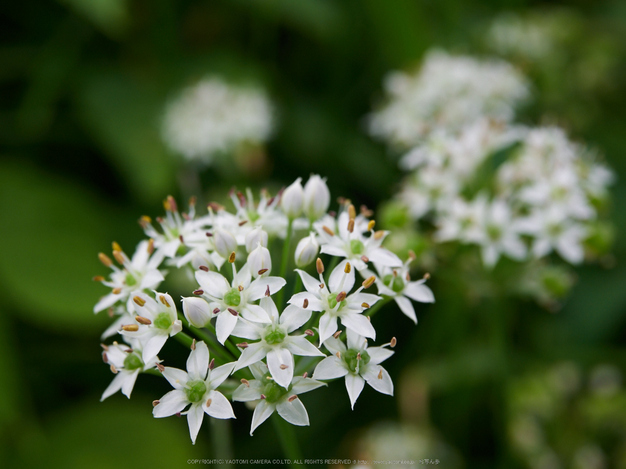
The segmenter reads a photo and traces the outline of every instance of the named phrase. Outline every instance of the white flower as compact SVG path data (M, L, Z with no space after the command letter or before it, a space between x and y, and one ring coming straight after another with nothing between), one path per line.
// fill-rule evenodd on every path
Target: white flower
M123 335L140 341L143 347L142 358L146 363L156 355L157 355L167 340L168 336L173 336L182 330L182 322L178 319L175 303L169 294L154 292L159 301L157 301L146 294L138 291L132 295L133 299L133 306L139 318L136 317L138 324L135 328L125 326L121 333Z
M338 330L337 319L340 319L344 326L366 337L375 338L376 332L368 318L361 313L382 298L380 296L361 292L366 284L370 286L374 279L364 281L362 286L357 289L353 294L348 294L354 285L355 281L355 274L349 262L344 260L332 271L327 285L320 271L318 280L302 270L296 269L302 280L307 291L295 294L289 301L290 304L302 305L305 309L323 312L319 320L319 339L321 344Z
M246 251L249 253L254 250L257 246L259 244L264 247L267 247L268 241L268 233L261 228L263 227L257 226L252 230L247 233L245 237L245 241Z
M240 322L234 330L233 335L247 339L260 341L247 345L236 364L235 371L253 364L267 357L267 363L271 375L278 385L288 387L293 377L294 369L294 360L293 355L308 356L325 356L302 335L298 336L290 336L289 334L304 325L311 316L311 312L294 305L289 305L280 315L272 299L264 296L259 305L267 312L269 319L266 323Z
M255 278L267 274L271 271L272 266L271 257L269 250L263 246L259 242L257 246L254 250L252 250L248 256L247 261L250 270L252 274Z
M306 409L298 397L301 394L326 385L314 379L298 376L293 378L289 385L284 387L271 379L266 365L261 362L250 366L255 379L243 383L233 392L233 401L247 402L260 400L257 404L253 414L250 434L252 435L255 429L276 411L285 421L298 426L309 426L309 420Z
M243 193L232 190L229 195L236 209L236 216L237 224L247 229L251 229L255 227L262 226L267 233L272 236L275 235L285 239L287 224L287 218L283 212L279 209L280 197L270 197L266 190L262 190L259 202L255 203L253 195L250 189L247 189L245 197ZM238 244L245 244L241 242Z
M304 187L304 215L310 220L315 221L322 217L327 211L330 204L330 192L326 183L319 175L311 175Z
M186 412L192 444L195 443L205 413L214 418L222 419L235 418L231 404L222 393L216 390L232 372L234 361L213 369L209 362L209 350L204 342L199 342L191 352L187 361L187 372L174 368L164 367L163 375L174 388L160 399L153 410L154 417L159 418L170 416L182 412L187 405L191 404Z
M219 153L235 152L242 144L257 144L265 142L270 136L273 124L271 104L263 91L257 89L238 87L227 83L218 78L206 78L195 85L184 90L178 98L170 103L165 112L162 129L162 136L171 149L190 160L198 160L208 163Z
M159 361L156 356L147 362L143 361L142 356L141 345L139 341L130 339L129 342L133 345L121 344L115 342L111 345L105 346L102 356L105 363L109 364L112 372L116 374L115 378L105 390L102 395L101 400L102 401L121 389L122 393L129 398L139 373L155 368Z
M260 306L252 303L268 293L273 294L280 290L287 282L281 277L260 277L252 281L249 264L245 264L238 273L233 265L233 280L231 285L221 274L211 271L197 271L195 275L203 296L209 302L208 306L213 313L217 315L216 334L220 343L224 344L237 324L239 315L248 320L256 322L265 322L269 321L266 310Z
M376 284L378 288L378 294L392 297L403 313L415 323L417 323L417 319L414 308L410 300L425 303L434 303L435 299L432 291L429 287L425 285L426 277L416 281L410 281L409 266L411 258L404 263L402 267L394 267L376 266L379 274L376 278ZM371 275L371 272L365 270L366 275Z
M313 262L316 258L318 254L319 250L319 245L317 241L314 233L310 233L310 236L302 238L298 243L295 252L295 262L297 267L301 268L305 267Z
M204 328L215 315L212 311L210 306L204 299L196 297L182 297L182 306L185 317L191 325L197 328Z
M94 314L110 307L119 302L126 302L128 310L131 310L131 293L136 290L155 289L164 279L163 275L158 269L162 259L157 255L152 255L153 245L147 241L143 241L138 244L135 252L130 260L115 242L113 254L116 260L122 265L122 269L118 268L106 255L100 254L101 261L113 270L109 281L99 277L103 285L113 289L111 293L103 297L94 307Z
M286 188L281 195L281 206L284 213L291 219L297 218L302 212L304 197L304 191L301 182L301 178L297 178L296 181Z
M237 242L235 238L231 233L226 230L217 228L213 233L213 241L215 246L215 250L224 258L228 258L231 253L236 250L237 246Z
M396 255L381 246L387 232L368 230L368 221L361 216L351 218L348 211L344 211L337 217L336 228L337 232L326 225L323 219L315 223L315 228L318 232L321 252L334 256L344 257L352 263L357 270L365 269L368 261L390 266L399 266L403 263ZM370 231L370 237L363 236L366 231Z
M388 344L378 347L368 348L367 339L347 329L347 346L336 338L331 338L324 342L325 346L332 354L317 365L313 375L313 379L327 380L345 377L345 382L352 408L360 394L366 382L378 392L389 395L393 395L393 383L388 373L380 364L395 352L385 348Z

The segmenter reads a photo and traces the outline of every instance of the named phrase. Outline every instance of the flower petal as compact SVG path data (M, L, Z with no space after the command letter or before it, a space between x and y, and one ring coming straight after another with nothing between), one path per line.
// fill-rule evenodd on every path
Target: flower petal
M378 392L389 395L393 395L393 383L388 373L382 366L378 365L368 366L367 371L363 375L363 376L370 386L374 388Z
M107 388L106 388L101 397L101 402L115 393L122 388L122 386L127 379L127 375L120 371L114 378Z
M347 368L343 365L343 361L333 355L326 358L319 363L315 369L313 375L313 379L317 379L328 380L337 378L345 376L348 372Z
M248 385L242 384L233 392L232 396L232 400L235 401L245 402L255 400L261 399L261 395L263 386L260 380L250 380Z
M304 286L308 292L313 293L317 293L319 290L319 285L320 283L318 279L316 279L307 273L299 269L294 269L300 276Z
M173 390L164 395L159 401L159 403L153 409L153 416L157 418L167 417L182 411L189 402L184 391L180 390Z
M231 334L233 336L253 340L257 340L261 338L260 332L264 329L256 323L249 322L242 318L243 319L238 320L236 325Z
M410 298L416 301L424 303L434 303L435 299L434 295L432 291L428 286L424 285L424 281L418 281L414 282L409 282L406 286L403 293Z
M282 313L280 317L280 324L285 327L288 333L289 333L297 329L303 325L308 321L311 316L312 312L295 305L288 305Z
M341 291L349 292L355 284L355 271L351 268L349 273L345 273L345 267L348 260L343 260L333 269L328 282L330 292L334 293L338 293Z
M216 272L200 270L196 272L195 276L198 283L205 294L211 297L220 299L223 298L227 291L231 288L227 280L220 274Z
M317 380L310 378L305 378L302 376L296 376L292 381L292 385L291 392L298 395L304 393L305 393L323 386L327 386L327 384Z
M119 372L126 375L126 379L122 382L121 392L128 398L130 398L134 385L139 374L139 368L133 372Z
M196 343L196 347L189 355L186 365L190 380L205 380L207 375L209 362L209 351L206 343L202 341Z
M325 356L319 349L305 338L305 336L289 336L284 341L285 345L290 352L295 355L304 356Z
M346 375L345 381L346 387L349 397L351 404L352 409L354 409L354 405L361 392L363 389L365 383L364 379L357 375L350 373Z
M229 362L210 371L209 374L210 388L215 389L222 384L225 379L231 374L236 363L237 362Z
M235 316L228 311L224 311L219 313L216 321L216 335L219 342L223 345L228 338L232 333L238 321L238 316Z
M251 365L261 360L265 357L267 353L262 342L258 342L249 345L242 353L235 365L234 372L240 369Z
M187 418L189 427L189 431L192 442L194 445L198 434L203 420L204 414L204 410L202 404L194 402L187 413Z
M375 248L367 252L367 256L371 262L385 266L397 267L402 266L402 262L399 257L390 251L384 248Z
M286 280L280 277L274 276L272 277L260 277L251 283L249 287L246 291L249 301L253 301L261 298L266 295L267 289L269 286L270 295L272 295L279 291L286 283Z
M214 390L208 393L202 405L203 410L212 417L220 419L236 418L230 403L223 394ZM207 405L210 398L211 402L207 408Z
M394 299L401 311L408 317L417 325L417 319L414 308L410 300L403 296L398 296L394 298Z
M146 363L157 355L160 351L164 345L168 338L168 336L164 334L157 333L150 338L146 343L142 352L142 356L144 363Z
M250 435L252 435L255 429L267 419L275 410L275 404L270 404L265 400L261 400L255 409L253 414L251 426Z
M308 303L307 308L302 308L304 309L314 311L323 311L324 307L321 301L315 294L308 292L300 292L292 296L288 302L289 304L293 304L297 306L304 307L305 299Z
M376 332L370 321L364 316L358 313L349 313L341 316L341 321L344 326L363 336L368 338L375 339L376 335Z
M324 313L320 318L319 325L319 338L321 344L327 339L333 335L337 330L337 318L328 313Z
M377 365L379 364L394 354L394 352L385 347L370 347L367 351L370 357L369 365Z
M276 409L279 415L285 420L293 425L302 426L309 426L309 418L306 409L298 397L292 401L284 401L277 404Z
M171 385L176 389L181 390L190 379L188 374L184 371L176 368L170 367L164 367L162 374Z
M287 348L279 348L268 351L267 355L267 364L271 375L276 383L284 388L288 388L293 377L294 369L294 361L292 353Z

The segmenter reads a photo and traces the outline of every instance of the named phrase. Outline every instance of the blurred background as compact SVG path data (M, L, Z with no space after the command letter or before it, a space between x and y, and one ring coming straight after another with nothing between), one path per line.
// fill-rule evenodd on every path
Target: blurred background
M618 176L612 191L615 240L610 254L600 262L576 269L576 283L556 312L520 299L466 302L449 269L430 281L438 303L418 307L419 326L397 313L378 323L380 338L398 337L397 353L385 364L397 387L394 399L367 388L352 412L342 382L303 397L311 418L311 427L293 428L305 458L344 458L438 460L440 467L626 468L626 238L626 214L621 204L626 196L626 3L620 0L553 2L528 1L326 0L155 0L35 0L3 4L0 14L0 290L0 466L5 467L180 467L190 458L215 457L206 421L195 447L189 441L186 419L153 420L151 402L168 391L168 385L154 376L141 376L130 400L118 394L100 404L100 395L113 377L100 357L99 335L109 322L105 314L93 316L93 305L106 290L91 278L105 272L96 255L116 240L129 252L144 235L136 220L142 215L160 216L165 195L186 196L189 164L162 141L161 124L167 105L186 87L209 75L262 87L273 104L275 127L267 145L199 168L204 198L224 202L231 186L277 189L313 172L326 177L333 196L341 195L374 209L396 192L402 176L395 156L366 133L365 117L382 97L382 79L390 70L414 68L433 46L459 53L500 56L516 64L531 78L534 98L518 119L525 124L559 123L573 139L598 147ZM251 413L236 404L233 437L235 458L281 458L271 424L260 427L253 438L248 436Z

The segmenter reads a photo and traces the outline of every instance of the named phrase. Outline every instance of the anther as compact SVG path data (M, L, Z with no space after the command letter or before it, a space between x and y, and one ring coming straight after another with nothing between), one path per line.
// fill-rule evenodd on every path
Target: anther
M240 222L239 221L238 226L242 226L246 224L247 222L248 224L248 220L244 220Z
M366 309L369 309L370 307L370 305L368 303L364 302L361 304L361 308L362 307Z
M207 408L211 406L210 405L212 404L212 399L209 398L206 402L206 406Z
M293 395L288 398L288 402L292 402L299 396L295 395Z
M377 376L379 380L382 380L383 378L382 368L379 372L378 376Z
M244 378L243 377L240 381L241 383L247 387L250 387L250 384L248 380Z
M197 201L197 197L195 196L191 196L188 203L190 207L192 207L196 205Z
M342 332L341 330L337 330L333 335L334 338L337 339L338 339Z
M350 219L348 222L347 229L349 233L353 233L354 229L355 221L354 219Z
M132 348L128 348L123 351L128 354L133 353L133 349Z
M207 231L208 232L205 232L206 237L212 237L213 235L213 234Z
M362 282L362 286L366 289L370 287L374 283L376 279L375 276L371 276Z
M423 279L427 280L430 279L431 276L430 273L425 273L423 277Z
M361 360L362 359L361 354L360 352L356 354L358 355L356 356L357 360Z
M207 266L201 265L200 267L199 265L199 270L201 270L207 272L209 271L209 268Z
M397 341L396 337L392 337L391 341L390 342L390 347L393 348L396 346L397 342Z
M341 358L341 354L340 351L338 351L334 354L339 358Z
M119 287L117 287L112 290L113 295L114 294L116 294L116 295L121 293L122 289Z
M168 301L167 300L164 295L160 295L159 298L162 304L166 306L166 307L170 307L170 305Z
M306 297L303 302L302 308L305 309L309 306L309 301Z
M154 252L154 239L150 238L148 242L147 250L150 255Z
M121 247L117 242L113 241L112 243L112 247L113 251L122 252L122 248Z
M284 370L288 368L288 365L284 364L281 364L280 367L281 370Z
M334 236L335 232L328 227L324 225L322 228L323 230L324 231L331 236Z
M261 399L266 399L266 396L263 394L261 394L260 398L261 396Z
M149 319L145 317L137 315L136 317L135 315L135 320L141 324L145 325L149 325L153 322Z
M236 317L237 315L238 317L238 312L232 308L229 307L228 310L232 315Z
M140 217L139 222L140 226L142 226L142 228L146 228L147 225L151 224L151 218L148 216L145 215Z
M173 196L169 195L168 194L166 201L169 207L169 210L173 212L179 211L177 209L177 204ZM166 207L166 210L168 210L168 207Z
M114 310L111 306L109 309L108 307L107 313L110 318L113 318L115 314L114 311Z
M323 284L325 283L321 283L320 285L319 283L319 288L322 289L323 289L325 285Z
M346 297L347 296L345 291L341 291L338 295L337 293L336 299L337 303L341 303Z
M114 250L112 254L116 261L121 265L125 264L125 260L124 256L121 251L116 251Z
M194 290L193 293L195 295L201 295L205 292L201 289L196 289L198 290Z
M153 400L152 403L153 407L155 407L160 404L160 401L158 400Z
M179 237L179 239L182 244L184 244L184 239L182 234L180 234Z
M242 342L235 345L238 346L236 347L243 349L247 348L250 345L246 342Z
M367 218L373 216L374 212L371 210L365 205L361 205L360 208L360 214Z
M162 373L164 372L165 368L162 364L158 363L157 366L158 371Z
M376 223L375 220L370 220L367 227L368 231L370 231L374 229Z
M213 314L216 315L220 312L220 309L216 307L213 311Z
M244 290L244 287L241 285L238 286L238 291L240 292Z
M100 344L102 348L104 351L108 351L109 349L109 347L105 344Z
M378 240L382 238L385 234L385 232L381 230L374 232L374 239Z
M191 345L190 347L192 351L195 350L196 350L196 341L195 337L192 341Z
M207 208L216 212L217 212L224 209L224 205L223 207L221 204L214 202L212 202L207 205Z
M265 268L263 269L261 269L258 271L258 275L262 275L266 273L270 269Z
M94 276L93 279L93 281L101 282L105 280L106 279L102 276Z
M265 295L266 297L270 297L271 296L270 289L269 285L268 284L266 288Z
M409 250L408 253L408 255L411 260L415 260L417 257L414 251L413 250Z
M132 325L124 325L122 326L122 330L132 332L138 331L138 325L134 324L130 324Z
M104 363L108 363L108 357L106 353L104 351L102 354L102 359Z
M307 378L308 374L309 373L305 371L302 376L304 377L302 378Z
M316 261L316 267L318 274L320 274L321 275L324 271L324 265L321 259L318 257Z
M236 254L233 250L229 256L228 260L231 264L235 262L236 256Z
M113 374L117 374L118 372L117 368L113 365L111 363L110 368L110 369Z
M348 262L347 262L344 269L344 273L349 274L351 271L351 264Z
M363 255L362 254L361 259L362 261L366 263L369 263L369 258L367 256Z
M111 267L113 263L111 259L103 253L99 253L98 256L99 260L107 267Z
M350 219L354 220L356 216L356 213L354 205L350 204L348 207L348 211L349 217Z
M314 336L314 331L310 329L306 329L308 330L305 330L305 334L308 336Z
M215 366L215 360L214 358L212 359L211 360L209 364L209 370L213 370Z
M267 376L266 379L269 380L273 381L275 379L271 376Z

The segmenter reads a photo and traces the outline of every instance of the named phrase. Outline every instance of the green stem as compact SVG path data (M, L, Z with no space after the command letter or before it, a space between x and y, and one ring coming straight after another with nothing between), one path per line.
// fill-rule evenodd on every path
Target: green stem
M229 420L210 418L211 426L211 439L215 458L224 460L221 464L218 465L219 468L226 469L230 469L234 467L233 465L226 462L226 460L233 460L233 450L231 430L231 426Z
M173 337L181 343L187 347L191 347L193 340L190 336L183 332L180 332L173 336Z
M281 261L280 277L285 278L288 264L289 257L290 243L292 235L292 231L293 219L289 218L287 229L287 235L284 242ZM277 304L280 309L284 307L283 301L284 295L284 288L278 292L277 299Z
M301 460L302 456L295 433L290 425L285 421L275 412L271 417L281 446L286 457L292 460L291 467L295 468L300 467L296 464L294 464L295 460Z

